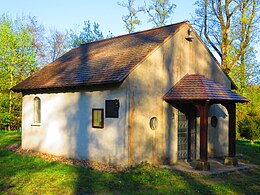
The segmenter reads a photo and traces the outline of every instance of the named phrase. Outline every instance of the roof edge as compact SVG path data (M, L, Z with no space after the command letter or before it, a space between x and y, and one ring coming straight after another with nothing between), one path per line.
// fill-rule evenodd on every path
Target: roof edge
M183 24L187 23L186 24L190 22L186 20L181 22L180 22L167 25L159 27L152 28L150 29L142 30L140 31L127 34L124 34L109 38L107 38L100 40L89 42L84 44L80 44L79 48L82 45L87 45L99 42L103 42L109 40L111 40L119 38L126 36L133 35L141 33L147 32L158 29L167 27L175 25L179 25L183 23Z
M71 85L60 87L62 86L50 87L46 87L30 89L15 89L11 88L11 90L18 93L20 92L24 94L44 93L49 93L68 92L76 92L80 90L95 91L103 90L113 88L118 87L123 83L121 82L106 82L108 83L103 83L101 84L97 83L93 83L88 85L84 84L80 85Z
M170 103L173 102L177 102L181 103L186 102L207 102L210 104L220 103L221 104L226 102L241 103L246 103L250 101L250 100L234 92L230 89L227 88L219 83L217 83L213 80L208 78L204 75L200 74L187 74L181 78L175 85L171 87L163 97L163 100ZM192 99L189 97L182 97L179 99L176 97L169 97L168 95L174 91L174 87L176 89L178 85L182 82L188 77L192 76L190 77L196 76L200 76L196 79L201 82L202 82L203 86L205 85L206 87L207 83L201 78L203 78L211 82L212 84L212 86L218 86L223 91L227 91L235 95L231 98L232 97L227 97L215 98L211 97L207 89L206 92L206 97L201 98L199 97L193 97L193 99ZM180 93L178 91L174 93Z

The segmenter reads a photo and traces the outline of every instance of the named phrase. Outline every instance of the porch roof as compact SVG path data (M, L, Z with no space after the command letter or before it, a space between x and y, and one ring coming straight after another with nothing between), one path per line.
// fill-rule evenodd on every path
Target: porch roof
M185 76L178 82L164 95L163 99L168 102L189 102L191 101L200 102L204 101L216 103L235 102L245 103L250 101L248 99L230 90L208 78L203 75L199 74L192 74L190 75L188 74Z

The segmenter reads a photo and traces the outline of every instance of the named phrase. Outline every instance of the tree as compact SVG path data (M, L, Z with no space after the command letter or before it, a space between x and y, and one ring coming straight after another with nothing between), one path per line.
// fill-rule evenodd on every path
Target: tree
M50 29L50 33L48 37L47 38L47 46L48 50L49 62L53 62L54 61L62 55L67 51L68 51L69 44L67 40L67 33L64 33L60 32L56 29Z
M203 33L205 38L209 44L217 53L221 59L222 68L228 73L234 68L237 63L246 52L249 46L251 38L253 25L256 25L255 18L257 7L257 0L197 0L195 4L197 5L196 13L196 17L197 17L194 21L196 27L198 27L198 31ZM231 53L233 48L235 52ZM230 55L234 55L231 57Z
M36 60L38 64L39 67L42 67L52 62L66 52L69 48L68 33L66 32L61 32L54 28L49 29L49 31L46 31L43 25L39 24L36 17L33 17L29 16L28 19L28 23L31 34L32 32L33 38L33 48L35 48L36 52Z
M171 17L173 13L176 6L171 0L150 0L148 5L144 0L144 5L137 8L134 7L135 0L127 0L127 2L118 2L118 5L127 8L128 12L127 14L122 16L122 19L125 24L125 26L129 33L131 33L135 31L135 26L140 25L141 21L137 15L142 12L146 15L147 13L148 19L148 23L152 23L154 27L158 27L166 25Z
M258 37L259 30L259 26L255 25L259 23L259 16L255 15L251 13L249 7L254 7L252 8L256 10L257 6L257 1L247 0L247 1L243 0L237 15L236 17L239 22L238 21L237 26L238 32L237 30L236 34L239 35L237 41L234 41L234 47L235 53L241 53L240 58L238 58L239 56L238 54L234 60L233 58L233 61L237 61L237 65L239 66L238 83L240 85L239 87L242 92L245 90L246 86L250 80L250 75L258 76L257 75L257 70L255 69L257 66L257 62L255 59L255 51L252 45L256 44L259 40L259 35ZM251 29L249 32L249 28ZM247 46L244 45L247 44Z
M197 7L196 12L196 17L193 21L195 27L208 45L215 50L218 55L220 56L223 70L227 72L235 82L238 87L238 92L250 99L250 103L246 105L237 105L237 116L238 132L241 136L252 140L259 136L259 121L259 115L260 105L258 105L259 99L259 86L255 85L259 83L259 75L260 71L259 64L255 59L255 53L254 46L259 40L259 16L257 11L259 8L259 1L255 0L197 0L196 3Z
M20 103L21 97L19 94L15 94L9 89L20 81L24 79L31 73L37 69L36 62L36 52L33 46L33 36L29 29L29 25L25 23L23 19L19 18L16 20L14 20L5 15L0 18L0 71L1 78L0 93L0 110L1 114L0 121L1 128L7 128L8 130L19 127L20 121L19 116L21 116L21 107Z
M80 46L82 44L83 44L99 40L104 39L104 38L103 34L99 28L100 27L98 23L94 22L93 27L93 31L92 29L90 21L88 20L89 21L85 21L84 24L83 30L79 33L75 32L77 31L70 30L70 35L69 33L70 39L70 47L73 48ZM107 38L108 38L113 36L111 32L110 31L108 36L107 34Z
M253 145L255 139L260 139L260 86L258 85L251 85L253 84L249 85L248 86L246 90L246 94L248 98L252 101L248 105L244 106L240 106L240 109L238 109L238 117L237 115L238 123L238 130L240 134L240 136L250 140Z
M49 58L48 53L48 49L46 41L47 37L46 36L46 31L44 26L38 22L37 18L35 17L27 16L29 17L25 20L27 21L29 26L29 30L33 37L33 41L32 42L34 50L35 48L36 54L36 60L38 64L39 68L44 66L50 62L48 58Z
M122 16L122 19L125 25L126 30L127 28L128 33L133 33L135 30L135 26L141 24L141 21L138 19L137 14L144 11L144 7L142 7L134 8L134 4L135 0L128 0L127 3L123 2L117 2L118 5L123 7L127 8L128 12L128 14Z
M170 0L151 0L151 3L147 5L145 2L145 10L148 15L149 19L148 22L149 22L153 23L155 27L163 26L167 24L168 20L171 16L172 15L174 10L176 7L176 5Z
M256 54L256 52L253 47L251 47L247 49L245 54L242 55L241 60L238 61L236 66L232 69L229 75L231 75L230 76L238 87L239 93L243 94L243 96L245 92L247 87L248 86L252 84L260 84L260 65L258 61L257 63L255 52Z

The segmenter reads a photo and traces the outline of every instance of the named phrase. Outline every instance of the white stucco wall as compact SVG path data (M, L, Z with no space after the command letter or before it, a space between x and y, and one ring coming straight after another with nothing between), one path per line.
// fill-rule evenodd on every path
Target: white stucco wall
M196 37L192 42L188 42L185 38L187 35L188 26L185 26L158 49L140 63L132 72L119 88L100 91L85 91L70 93L57 93L24 95L23 100L22 147L28 149L60 155L73 158L83 159L87 159L110 164L117 164L126 165L130 163L145 161L156 163L162 163L166 161L173 163L177 161L178 111L169 104L163 100L164 94L185 75L197 73L202 74L220 83L229 88L231 84L229 80L217 65L214 59L205 47ZM209 126L209 153L213 155L220 155L227 152L227 118L222 118L226 113L225 109L221 110L216 107L211 107L210 116L213 115L219 116L219 122L217 127L213 129ZM92 128L92 108L105 108L105 100L111 100L114 99L119 99L120 103L119 114L119 118L105 118L105 123L103 129ZM39 126L32 125L33 119L33 100L36 96L41 99L42 115L42 120ZM156 130L152 130L149 125L149 122L152 117L157 117L158 121L158 126ZM199 138L197 135L197 153L199 153L198 148Z
M220 157L227 156L228 154L228 131L229 119L226 108L220 104L216 104L211 106L209 111L208 126L208 153L209 157ZM211 118L212 116L216 116L218 120L216 128L211 125Z
M192 32L194 38L191 43L185 39L187 37L188 27L185 27L164 45L169 49L165 49L165 51L170 52L165 56L173 56L171 57L167 57L170 62L168 67L173 69L173 77L172 82L174 84L187 74L196 74L194 73L202 74L216 82L221 84L229 89L231 88L231 82L221 69L217 63L216 60L210 53L202 41L198 39L196 34ZM209 156L222 156L227 155L228 149L228 120L226 108L220 105L213 105L209 111L208 136L208 150ZM214 115L218 117L218 124L216 128L213 128L210 124L211 116L215 116ZM197 136L197 151L199 151L199 136ZM198 125L197 128L197 135L199 135L199 120L197 120ZM197 158L199 158L199 152L197 152ZM174 159L176 163L176 156Z
M177 157L178 115L176 109L173 109L168 103L164 102L162 98L167 91L183 77L187 74L202 74L211 79L229 88L232 86L230 81L217 64L216 60L209 52L203 43L193 34L194 38L191 43L185 39L188 35L187 32L189 27L185 26L153 53L144 60L130 75L128 79L130 84L129 97L130 107L134 107L130 112L133 119L130 120L130 128L132 125L133 137L133 158L134 162L146 161L155 162L161 162L166 160L173 164L178 161ZM226 110L214 109L210 112L219 117L219 122L214 131L209 126L209 154L213 156L219 156L226 153L227 149L227 119L222 118L223 111L226 115ZM149 126L149 121L152 116L157 116L159 123L158 130L151 130ZM197 148L199 149L199 138L197 135ZM199 150L196 156L199 158ZM199 134L199 127L197 129Z
M129 100L131 109L129 109L130 121L130 131L133 131L132 137L133 143L132 147L133 153L133 160L136 164L142 161L146 161L156 163L162 163L164 160L165 162L167 145L165 138L167 137L165 129L166 129L165 118L165 109L163 105L168 103L163 102L162 98L165 92L165 86L167 81L163 79L165 75L163 54L161 49L159 49L155 52L145 60L130 74L128 78L129 82ZM158 126L156 130L152 130L149 125L150 119L153 117L157 117L158 121Z
M111 164L118 164L125 165L128 163L127 158L127 127L128 123L127 118L127 92L126 88L121 87L117 89L101 91L66 93L34 94L23 96L23 111L22 115L23 119L22 128L22 146L23 148L79 159L86 159ZM104 114L105 112L105 100L112 100L114 99L119 99L120 104L119 113L119 118L104 118L104 129L92 128L92 108L104 108ZM33 125L33 100L37 95L41 100L41 123L38 127Z

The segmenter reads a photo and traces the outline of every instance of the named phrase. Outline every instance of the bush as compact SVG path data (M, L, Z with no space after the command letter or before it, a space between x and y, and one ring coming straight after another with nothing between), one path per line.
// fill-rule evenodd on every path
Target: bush
M21 118L20 116L16 116L13 114L12 113L10 114L7 112L5 112L1 113L0 111L0 129L5 130L7 130L9 125L10 125L11 129L12 130L16 130L20 128L21 126Z
M0 113L0 129L5 129L6 131L8 126L11 122L11 118L12 118L10 114L6 112L2 113Z
M255 114L252 114L248 115L242 120L238 122L238 130L240 134L240 136L253 141L253 140L260 139L260 116Z
M251 84L252 85L248 85L243 94L246 97L250 100L250 102L246 104L239 104L237 107L237 130L241 137L243 137L252 141L260 138L260 86Z

